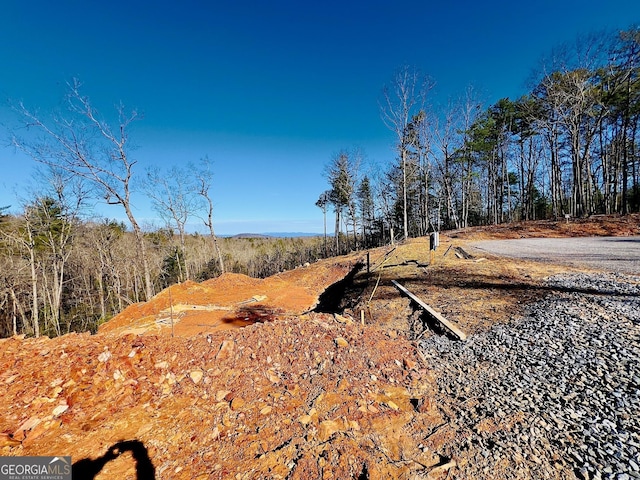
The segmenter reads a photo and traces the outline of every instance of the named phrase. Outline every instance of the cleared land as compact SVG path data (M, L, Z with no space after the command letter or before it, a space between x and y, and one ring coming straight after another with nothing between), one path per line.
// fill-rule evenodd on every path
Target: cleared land
M587 467L589 442L566 451L560 447L580 438L575 431L552 426L555 437L545 443L544 428L524 406L503 400L499 389L511 385L509 368L501 378L501 356L537 348L534 333L521 346L512 341L529 307L562 295L583 294L584 286L548 283L547 277L560 274L581 275L582 268L489 255L461 258L454 254L456 246L473 253L469 242L492 238L518 238L530 236L640 235L638 215L566 223L540 222L444 234L432 263L427 239L415 239L398 246L371 250L370 273L363 269L348 283L335 283L335 267L345 276L344 266L363 257L332 259L260 282L242 276L222 277L208 283L177 286L140 305L103 327L98 335L68 335L53 339L0 339L0 455L71 455L76 465L100 470L94 478L135 478L136 462L129 450L115 456L111 447L123 440L136 442L153 467L155 478L288 478L295 479L340 478L378 479L515 478L584 478L603 466ZM394 279L465 332L469 338L464 344L443 336L392 283ZM629 330L624 338L637 339L637 324L626 318L627 307L606 313L607 307L585 303L585 310L574 308L568 296L568 312L597 323L613 317ZM517 389L543 397L548 393L536 374L530 373L504 394L519 399ZM571 401L587 409L598 392L553 402L553 414L571 420ZM615 377L620 387L630 389L624 364L608 363L606 379ZM171 329L166 321L173 304L185 330ZM528 359L520 356L512 361L519 372L529 372ZM619 358L633 361L637 348L621 348ZM574 360L567 358L567 370L559 380L572 381ZM608 447L594 452L593 462L604 462ZM537 317L541 325L554 325L551 318ZM622 427L636 420L620 417ZM581 328L577 318L570 328ZM632 296L617 295L622 302ZM150 324L153 328L132 333Z
M640 235L629 237L599 237L577 238L532 238L475 242L470 245L477 250L494 254L528 260L587 267L598 270L636 274L640 274Z

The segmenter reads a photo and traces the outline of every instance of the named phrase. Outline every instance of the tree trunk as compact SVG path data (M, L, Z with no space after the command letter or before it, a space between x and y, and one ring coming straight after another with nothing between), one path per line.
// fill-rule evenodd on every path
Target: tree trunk
M340 254L339 240L340 228L340 209L336 207L335 226L335 254L336 256Z
M26 315L24 309L20 303L16 295L13 287L10 287L9 290L14 305L13 322L13 329L14 335L17 335L17 331L16 318L15 311L17 310L19 314L21 319L22 319L23 331L28 324L28 320Z
M134 234L142 262L145 287L145 300L149 300L153 297L154 291L150 271L147 252L144 235L135 218L131 210L129 202L125 202L123 205L127 216L133 228Z
M27 228L29 245L28 246L29 250L30 266L32 289L32 316L31 320L35 337L37 338L40 336L39 321L38 296L36 264L35 253L35 247L30 225L28 223Z
M327 230L326 209L326 202L323 207L323 218L324 234L323 239L324 237L324 253L325 259L327 256Z
M429 214L429 171L425 165L424 182L425 187L424 194L424 212L425 210L424 227L425 235L427 235L429 231L429 227L430 223Z
M407 169L406 160L406 150L403 145L401 148L402 161L403 183L403 226L404 238L406 241L409 237L408 230L408 220L407 183L407 178L406 167Z

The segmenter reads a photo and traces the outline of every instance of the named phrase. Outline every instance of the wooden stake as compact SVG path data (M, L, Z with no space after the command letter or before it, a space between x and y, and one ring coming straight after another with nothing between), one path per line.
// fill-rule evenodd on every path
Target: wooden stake
M171 336L174 337L174 328L173 309L171 291L171 287L169 287L169 293L170 309L171 329Z

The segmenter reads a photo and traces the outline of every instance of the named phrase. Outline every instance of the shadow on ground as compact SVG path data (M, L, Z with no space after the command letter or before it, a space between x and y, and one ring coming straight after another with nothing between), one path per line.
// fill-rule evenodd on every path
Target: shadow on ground
M143 443L137 440L130 440L118 442L111 446L103 456L95 459L86 458L75 462L72 467L72 476L74 480L93 480L107 463L117 458L123 453L127 451L131 452L136 463L136 480L155 480L155 468L149 457L148 452Z

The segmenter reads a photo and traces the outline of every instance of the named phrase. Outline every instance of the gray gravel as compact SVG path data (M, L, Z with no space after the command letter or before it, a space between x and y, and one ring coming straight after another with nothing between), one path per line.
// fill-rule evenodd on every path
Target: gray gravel
M565 274L552 277L547 281L555 291L545 299L529 306L524 316L507 324L496 325L488 332L472 336L464 343L435 335L420 342L421 351L433 363L439 388L438 402L450 410L449 422L458 432L457 443L451 446L450 455L466 450L473 460L459 467L456 478L493 478L494 469L508 468L508 478L640 479L640 277L601 274ZM492 433L483 428L481 421L488 418L499 425L512 425Z
M473 247L479 251L473 253L486 252L506 256L538 261L545 261L614 272L623 272L633 274L640 274L640 237L636 236L628 237L594 237L572 238L530 238L511 240L497 240L477 242L473 243Z

